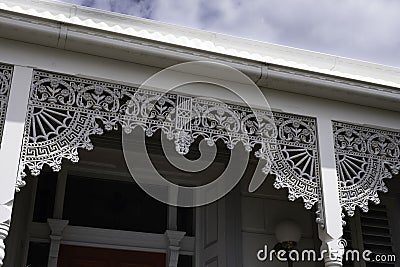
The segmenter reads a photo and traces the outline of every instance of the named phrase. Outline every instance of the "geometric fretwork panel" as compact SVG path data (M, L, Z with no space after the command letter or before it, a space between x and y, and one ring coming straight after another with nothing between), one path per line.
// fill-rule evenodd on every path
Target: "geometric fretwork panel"
M356 206L360 207L364 212L368 212L368 202L371 201L377 204L380 202L378 192L387 192L387 188L384 183L383 179L390 178L394 175L398 174L400 169L400 133L396 132L338 122L333 122L335 142L336 166L339 178L340 199L342 208L349 216L353 216Z
M13 67L8 65L4 65L0 64L0 146L1 148L1 143L3 130L4 126L6 113L7 109L8 99L11 86L11 81L12 77Z
M320 199L319 186L319 161L316 137L316 120L313 118L264 110L255 110L250 108L198 97L140 89L135 87L80 78L78 77L35 70L33 76L24 144L21 161L21 176L25 175L23 170L26 166L33 175L38 175L44 164L48 165L55 171L60 170L62 159L78 162L78 148L92 149L91 136L121 127L128 135L135 127L141 127L149 137L157 130L161 130L169 140L174 141L177 152L181 154L188 153L190 146L196 138L204 138L209 145L214 145L217 140L222 140L230 150L241 142L247 152L254 151L255 155L265 161L264 173L274 173L276 177L275 188L288 188L290 200L300 198L304 200L306 208L310 208Z
M311 209L314 204L319 201L321 196L320 189L320 171L318 149L317 145L316 122L315 118L279 113L274 112L275 124L278 130L276 141L277 147L269 146L273 156L272 159L273 162L271 172L276 175L274 184L275 188L288 188L289 196L289 200L293 201L298 198L303 198L305 208Z

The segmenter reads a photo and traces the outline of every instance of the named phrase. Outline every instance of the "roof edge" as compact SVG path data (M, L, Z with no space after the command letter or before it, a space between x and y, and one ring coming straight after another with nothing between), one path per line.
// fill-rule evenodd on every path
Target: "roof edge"
M125 15L54 1L48 0L0 0L0 9L7 11L73 25L110 32L143 39L209 52L236 58L270 64L354 80L386 86L400 88L400 68L393 67L314 52L236 37L178 26Z

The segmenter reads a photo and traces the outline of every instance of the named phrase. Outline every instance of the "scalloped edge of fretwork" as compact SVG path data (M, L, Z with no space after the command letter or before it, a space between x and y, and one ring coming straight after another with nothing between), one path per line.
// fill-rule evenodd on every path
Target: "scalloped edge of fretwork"
M357 207L361 209L365 213L369 211L369 203L371 202L375 204L375 205L380 204L379 192L386 193L389 191L385 184L384 179L392 179L394 174L395 175L399 173L400 166L400 162L396 164L396 171L393 172L384 167L384 173L380 175L379 181L376 183L374 188L361 198L354 198L347 200L343 201L342 196L340 196L341 206L347 215L351 217L354 216ZM339 189L343 192L342 187L339 186ZM383 162L382 164L386 166Z
M281 176L275 171L272 165L271 173L275 175L275 179L274 186L276 189L287 188L288 190L288 197L289 201L294 201L297 199L301 198L306 209L310 209L317 203L321 203L321 192L319 172L319 157L316 157L316 162L315 171L314 175L316 180L315 186L317 193L314 195L304 193L304 189L290 183L286 176ZM306 124L306 127L310 127L310 132L313 142L303 143L299 140L295 141L290 141L277 139L277 143L280 145L285 145L294 146L316 151L318 154L317 146L317 142L316 135L317 137L316 126L317 123L315 118L311 117L294 114L278 112L274 112L275 120L281 120L281 123L277 127L279 131L283 121L288 120L292 122L299 121L300 124ZM301 180L303 178L299 177L297 178ZM304 184L307 184L306 180Z
M274 170L271 170L271 174L275 175L274 188L278 189L287 188L288 190L288 200L290 201L294 201L300 198L303 200L304 207L307 209L311 209L319 200L319 195L313 196L308 195L303 192L302 188L298 188L292 185L285 181L287 177L283 177L275 174Z
M1 149L1 144L3 131L5 123L5 118L7 110L9 93L11 88L11 82L14 68L12 67L14 66L4 64L0 64L0 75L2 79L0 80L2 81L0 85L0 147ZM3 77L5 78L6 84L3 84ZM4 72L10 72L8 73L4 74L6 73Z
M56 151L59 153L52 153L48 155L43 155L38 158L37 157L33 158L27 155L29 144L29 133L31 118L33 110L31 105L28 110L27 122L25 124L25 132L19 167L19 174L15 185L17 193L21 187L25 186L26 183L23 179L27 176L25 169L30 172L31 175L35 176L39 176L45 164L48 166L55 172L59 172L61 169L63 159L69 160L73 163L77 163L79 160L79 156L78 149L82 148L90 151L93 149L93 145L90 136L97 135L101 135L105 132L96 121L96 118L88 116L87 119L91 126L88 131L80 135L80 139L75 141L75 146L65 147L60 151Z
M323 201L322 196L320 191L319 193L319 197L316 208L315 214L316 216L315 221L319 226L322 229L326 228L325 227L325 215L323 205Z
M399 174L400 168L400 158L373 155L365 152L360 153L337 148L335 143L335 151L336 155L341 154L348 154L361 156L378 160L379 165L381 165L383 169L383 173L377 175L379 180L373 186L368 193L364 194L360 197L356 197L349 199L343 200L342 194L345 187L340 184L342 177L338 177L339 179L340 200L343 211L349 216L353 216L357 207L358 207L364 212L368 212L369 208L369 202L372 202L376 204L380 204L379 193L380 192L386 193L388 190L383 180L386 179L391 179L395 175ZM370 126L360 125L346 122L332 121L332 124L335 136L335 141L336 143L336 132L340 129L344 129L355 130L369 133L382 135L391 140L400 148L400 132L378 128L374 128ZM336 156L336 161L339 159Z
M346 214L351 217L354 216L356 208L360 208L363 212L367 213L369 210L369 202L373 202L376 205L380 203L380 200L377 192L373 193L368 195L368 196L358 200L351 200L350 203L341 205L345 213ZM388 191L382 190L383 193L387 192Z
M239 133L231 133L228 131L219 131L215 129L201 128L197 130L193 127L184 134L177 129L162 129L163 126L148 118L137 118L134 116L121 116L113 111L105 112L99 110L93 111L85 109L85 107L73 107L74 112L78 112L87 113L99 120L103 122L105 130L115 129L119 123L125 131L140 126L144 129L147 136L151 136L156 130L161 129L167 133L168 140L175 136L175 142L178 152L187 153L189 147L193 139L195 133L202 133L203 137L210 142L214 143L217 139L223 139L230 150L239 142L242 141L247 151L251 150L256 143L267 141L262 138L249 135L244 136ZM45 71L35 70L33 82L40 81L42 75L46 80L50 77L75 83L85 83L91 85L95 85L109 87L108 92L112 88L116 90L132 90L132 93L140 92L154 96L160 96L164 94L156 91L140 90L136 88L123 85L92 80L61 74L47 72ZM313 142L306 142L303 144L301 140L296 141L291 139L283 140L279 142L290 145L306 147L315 150L317 146L316 141L316 119L295 114L257 110L253 110L269 116L273 116L278 121L284 122L287 120L293 122L297 121L306 124L306 128L310 127ZM228 107L234 110L252 110L247 107L229 104L223 104L191 96L193 101L210 105ZM300 197L304 199L306 208L311 208L319 198L312 198L305 196L299 196L298 190L289 185L290 200ZM68 156L72 153L67 153L67 156L63 155L56 159L52 159L49 163L45 162L39 166L31 166L35 170L39 170L45 164L51 165L58 171L62 158L74 158L77 154L77 147L72 156ZM39 106L49 105L49 103L42 103L38 100L31 100L30 103ZM65 109L69 108L54 103L50 105L54 108ZM167 96L175 99L176 95L172 94ZM126 123L130 119L134 120Z

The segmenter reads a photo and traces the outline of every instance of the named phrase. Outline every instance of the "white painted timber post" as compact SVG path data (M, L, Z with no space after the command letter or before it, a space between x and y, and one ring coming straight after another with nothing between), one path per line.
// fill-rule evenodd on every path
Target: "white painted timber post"
M6 250L4 241L8 235L10 225L14 195L16 187L21 150L24 134L24 128L26 116L28 108L28 102L33 69L26 67L14 66L13 75L4 127L0 153L0 267L3 266L3 262Z
M182 239L186 233L185 232L169 230L166 230L165 234L168 240L169 245L168 245L166 266L169 267L177 267L179 258L180 244L180 243Z
M69 221L67 220L52 219L48 219L48 224L51 230L50 238L51 240L48 263L47 267L57 267L59 252L61 241L64 229L68 225Z
M336 167L334 145L334 138L331 118L322 118L318 117L318 141L320 156L320 161L322 196L322 208L321 212L323 213L323 229L320 224L319 231L319 237L322 241L321 252L324 256L325 266L333 267L342 266L342 259L344 251L343 244L341 240L343 233L340 200L339 196L338 177Z

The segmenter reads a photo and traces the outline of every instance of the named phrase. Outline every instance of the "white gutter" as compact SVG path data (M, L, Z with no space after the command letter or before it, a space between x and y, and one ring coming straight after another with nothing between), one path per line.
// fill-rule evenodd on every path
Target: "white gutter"
M396 68L349 59L271 44L209 32L147 20L135 17L118 14L47 0L0 0L0 9L18 13L84 27L92 29L96 29L145 39L199 50L249 60L293 68L376 84L400 88L400 69Z
M27 42L79 52L135 62L140 61L140 56L144 57L142 63L152 65L148 62L152 55L155 59L154 64L168 64L185 61L209 59L228 64L244 72L259 85L281 90L393 110L400 111L400 69L291 48L257 42L229 36L190 29L118 14L101 11L45 0L0 0L0 17L0 37Z

